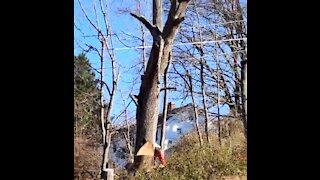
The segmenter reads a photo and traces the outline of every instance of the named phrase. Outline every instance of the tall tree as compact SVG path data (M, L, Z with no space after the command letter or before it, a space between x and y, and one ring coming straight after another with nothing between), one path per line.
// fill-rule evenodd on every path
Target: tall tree
M163 73L169 58L169 55L172 49L172 45L181 23L184 19L185 12L189 3L189 0L172 0L167 20L163 28L162 27L162 0L153 0L153 23L151 23L143 16L139 14L131 13L131 15L143 23L150 32L153 38L153 43L145 74L143 76L139 94L137 97L138 101L136 118L137 124L136 143L135 148L136 152L141 148L146 141L155 142L156 130L158 118L160 86L160 79ZM147 156L136 156L135 163L136 168L141 169L149 169L153 164L153 157Z
M95 75L91 68L90 63L86 56L82 53L74 57L74 115L75 121L80 129L85 126L88 131L93 129L98 130L97 126L98 124L98 116L96 116L96 112L98 111L99 107L98 90L97 86L98 82L95 78Z
M107 1L99 0L98 3L98 9L96 6L97 1L92 1L93 9L92 13L88 14L83 5L81 0L78 0L79 5L87 23L93 28L95 35L96 39L100 44L96 45L85 44L89 50L86 51L93 51L99 56L100 62L100 70L97 70L97 72L100 76L100 113L102 132L103 145L104 149L102 157L101 170L101 178L106 180L109 170L109 151L111 143L111 138L113 133L112 128L112 123L111 114L113 106L114 99L116 95L120 73L119 68L117 68L116 60L113 45L112 32L110 23L108 19L107 8ZM111 65L111 78L108 80L111 80L111 85L107 85L105 78L105 65L107 56ZM108 96L108 100L105 104L104 96ZM99 20L99 17L102 17L102 24ZM104 86L107 90L107 93L104 92ZM92 15L93 17L89 16Z

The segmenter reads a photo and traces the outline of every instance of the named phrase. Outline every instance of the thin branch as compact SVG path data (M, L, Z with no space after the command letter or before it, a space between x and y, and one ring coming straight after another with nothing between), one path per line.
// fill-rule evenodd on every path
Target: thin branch
M174 87L164 87L160 89L160 91L167 90L176 90L178 88Z
M118 116L114 118L114 121L116 121L122 114L127 113L128 112L126 112L128 108L133 100L131 100L124 109ZM120 92L122 99L124 102L123 102L125 106L125 101L123 97L123 93L121 92ZM124 115L128 116L126 114Z
M84 34L80 28L74 23L74 26L83 36Z
M101 55L98 48L94 47L93 46L86 43L84 45L88 47L88 49L87 50L83 50L87 53L93 50L98 54L98 56L102 57L101 56Z

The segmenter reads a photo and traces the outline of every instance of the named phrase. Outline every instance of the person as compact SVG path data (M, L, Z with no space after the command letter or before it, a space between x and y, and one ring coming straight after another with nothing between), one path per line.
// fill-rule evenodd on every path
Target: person
M164 156L164 151L162 150L160 145L156 143L154 143L155 153L154 157L156 161L156 158L158 158L160 162L160 167L164 167L168 164L167 163Z

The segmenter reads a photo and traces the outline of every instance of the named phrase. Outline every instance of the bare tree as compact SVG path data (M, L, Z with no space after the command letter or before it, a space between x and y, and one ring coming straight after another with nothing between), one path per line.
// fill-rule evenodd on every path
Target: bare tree
M228 105L230 109L232 117L240 118L241 114L245 131L246 132L246 95L246 86L241 84L246 84L245 78L246 66L246 38L245 15L239 1L207 0L194 3L194 8L191 8L187 17L183 23L192 28L185 28L178 33L177 40L181 42L189 41L192 47L186 45L174 48L176 63L182 65L188 58L193 66L200 71L199 79L193 74L194 83L201 82L201 87L206 86L207 90L206 94L208 98L208 113L213 114L211 107L216 106L219 98L221 105ZM199 21L198 26L195 33L194 23ZM219 91L214 90L215 86L219 86ZM195 88L194 93L197 94L199 90ZM219 71L219 81L218 76L216 71ZM201 75L203 73L203 82ZM209 41L216 41L211 43Z
M204 64L206 64L204 57L203 59L204 53L204 51L203 44L199 44L199 46L196 46L197 49L200 53L200 75L201 87L202 97L203 107L205 115L205 130L207 142L210 144L209 131L209 120L207 107L206 98L204 74ZM197 8L197 4L195 0L193 0L194 8L195 11L197 16L197 27L199 31L199 36L201 43L203 40L202 33L202 29L200 26L200 19L199 14Z
M146 141L153 143L155 140L156 131L158 116L160 85L160 79L163 73L169 57L169 54L172 49L172 44L181 23L184 19L185 11L189 3L189 0L172 0L167 20L162 31L162 0L153 0L153 23L151 24L146 18L139 14L131 13L131 15L143 23L150 32L153 38L153 43L145 74L143 76L139 94L137 97L138 101L136 120L137 120L136 147L135 148L136 152L140 149ZM153 163L153 158L146 156L136 156L135 161L135 165L137 169L147 169L151 167Z
M112 46L112 36L110 24L108 20L107 15L105 8L106 6L102 0L99 0L98 12L95 1L93 2L93 6L95 22L89 17L83 6L82 1L78 0L78 2L86 20L94 30L97 35L97 39L100 43L101 47L95 47L94 45L90 45L86 44L87 47L97 53L100 59L100 80L100 97L101 107L100 114L102 131L103 147L103 155L101 166L101 178L106 180L108 175L109 161L109 151L111 143L111 139L113 132L112 130L111 113L120 75L119 70L116 69L116 61ZM112 73L112 84L110 89L109 85L105 81L104 73L105 67L105 60L106 58L105 53L108 53L109 59L111 63ZM104 87L106 87L109 96L109 100L105 103L104 96ZM102 16L104 29L100 27L99 18L98 19L100 13Z
M244 22L244 14L239 0L222 2L222 0L217 0L217 7L224 10L221 11L224 19L227 21L235 21L238 23L230 24L225 24L226 29L228 29L229 33L229 37L232 38L235 36L241 40L235 41L229 43L229 46L232 51L241 51L233 54L234 63L235 81L236 87L235 91L237 111L239 112L241 111L244 128L244 133L247 138L247 105L246 107L247 101L247 81L246 77L247 69L247 63L246 44L243 38L246 34L246 30ZM241 72L241 76L239 79L238 64L238 56L240 56ZM240 109L240 93L241 95L241 103L242 107ZM241 88L241 93L239 92Z
M228 22L231 21L237 22L232 24L225 24L224 26L229 33L228 38L239 38L239 41L233 41L228 43L229 47L230 47L231 51L240 51L233 54L234 64L233 70L234 70L236 88L235 89L235 101L237 112L241 113L243 118L245 130L246 131L245 108L243 102L242 97L245 96L243 93L242 83L244 82L242 78L244 74L243 72L246 68L243 67L242 64L246 65L246 58L246 54L245 50L246 44L242 39L246 34L242 9L241 5L239 0L222 2L222 0L217 0L216 5L217 9L221 9L220 11L224 20ZM238 68L239 60L240 55L241 66L241 78L240 76ZM242 109L240 105L240 93L241 95ZM240 78L242 79L240 83ZM241 93L239 92L241 88Z

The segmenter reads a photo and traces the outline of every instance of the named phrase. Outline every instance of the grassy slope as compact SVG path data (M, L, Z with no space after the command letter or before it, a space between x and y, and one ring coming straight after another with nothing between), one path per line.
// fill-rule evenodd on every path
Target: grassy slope
M226 176L237 176L245 178L247 175L247 144L245 139L240 131L233 133L230 139L227 138L223 140L222 147L216 137L211 137L211 147L206 143L202 149L198 142L198 138L196 133L192 133L186 136L180 141L179 145L173 148L170 156L168 159L168 165L163 169L157 169L150 173L140 173L133 179L151 179L168 180L177 179L181 180L186 179L186 180L195 179L227 179Z
M247 171L247 144L241 131L241 125L236 128L237 130L232 134L231 141L231 147L229 138L224 139L223 144L221 148L216 137L211 137L211 148L206 143L202 149L199 144L197 134L194 132L185 136L180 142L179 144L171 149L170 156L167 158L168 164L165 168L161 169L159 168L150 173L145 174L141 173L131 179L173 180L177 179L181 180L185 179L189 180L194 179L206 179L215 180L224 179L221 177L236 175L246 177ZM101 160L100 154L94 149L86 145L89 142L81 142L76 139L75 142L75 179L97 179ZM115 169L115 179L130 179L125 171L120 171L119 169ZM77 145L78 143L83 144L80 149Z

